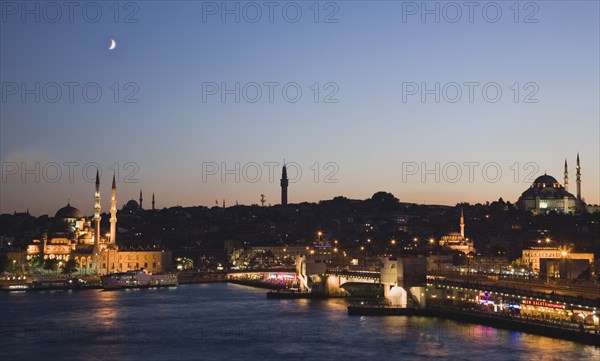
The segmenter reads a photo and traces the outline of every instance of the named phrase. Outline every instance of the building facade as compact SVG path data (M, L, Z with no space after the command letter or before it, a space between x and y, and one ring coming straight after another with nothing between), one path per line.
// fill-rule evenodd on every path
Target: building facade
M572 253L557 247L530 247L532 248L522 250L522 257L524 264L529 266L532 271L539 272L541 268L541 260L546 259L558 259L581 260L587 260L592 265L594 258L594 253Z

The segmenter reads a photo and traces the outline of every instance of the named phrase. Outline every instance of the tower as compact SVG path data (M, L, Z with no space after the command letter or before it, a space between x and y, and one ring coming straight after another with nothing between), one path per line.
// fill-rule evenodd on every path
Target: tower
M99 171L97 170L95 185L94 204L94 214L93 218L95 223L94 244L94 253L97 254L100 250L99 246L101 233L100 232L100 225L101 219L100 212L101 208L100 201L100 190Z
M578 201L581 201L581 169L580 162L579 153L577 153L576 173L576 180L577 194L576 196Z
M116 187L115 176L113 173L112 188L111 192L110 221L110 237L109 244L116 244L116 226L117 220L116 213L117 215L116 196Z
M143 202L142 191L140 188L139 201L139 208L140 210L143 209Z
M281 205L283 206L287 206L288 202L288 196L287 192L288 186L289 181L287 175L287 171L285 163L284 163L282 171L282 177L280 181L281 191Z
M154 212L155 208L155 195L153 192L152 197L152 209Z
M462 238L466 237L465 236L464 229L465 226L464 221L464 216L463 209L461 206L460 221L460 233Z
M568 170L567 161L565 157L564 170L564 187L567 192L568 190Z

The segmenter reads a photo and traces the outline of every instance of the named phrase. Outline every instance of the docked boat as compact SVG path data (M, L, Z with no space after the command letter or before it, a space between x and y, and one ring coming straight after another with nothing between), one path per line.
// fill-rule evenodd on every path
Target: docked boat
M109 274L101 277L102 288L106 290L133 288L162 287L178 286L178 279L176 274L150 274L145 270L141 270L130 271L126 272Z

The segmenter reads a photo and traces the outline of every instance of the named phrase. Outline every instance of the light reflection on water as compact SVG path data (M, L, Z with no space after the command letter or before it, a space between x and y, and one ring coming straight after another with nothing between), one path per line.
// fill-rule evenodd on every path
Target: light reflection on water
M263 290L236 285L219 284L187 285L166 289L148 289L106 292L98 290L0 294L0 360L80 359L95 360L150 360L259 359L263 360L286 359L318 359L329 360L350 359L379 359L404 358L495 360L575 360L600 359L600 349L565 341L488 327L433 318L413 317L364 317L347 315L345 300L267 300Z

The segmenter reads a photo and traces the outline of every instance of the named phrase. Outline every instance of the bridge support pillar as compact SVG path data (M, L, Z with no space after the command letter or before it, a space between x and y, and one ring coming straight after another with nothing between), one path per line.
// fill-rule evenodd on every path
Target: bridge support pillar
M326 290L326 286L324 276L326 272L326 265L325 260L319 255L304 255L296 257L296 273L300 281L301 290L307 290L314 293L324 293Z
M416 307L422 308L426 307L426 287L410 287L409 291L412 296L413 302L414 302Z
M405 289L401 287L395 285L389 284L384 284L384 296L389 302L391 306L406 307L407 305L407 293Z

